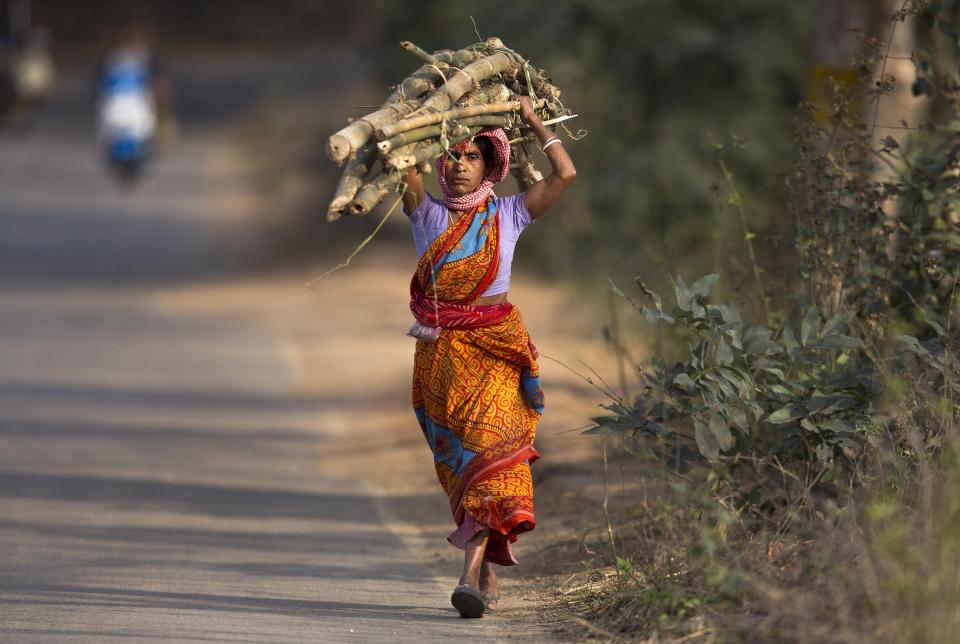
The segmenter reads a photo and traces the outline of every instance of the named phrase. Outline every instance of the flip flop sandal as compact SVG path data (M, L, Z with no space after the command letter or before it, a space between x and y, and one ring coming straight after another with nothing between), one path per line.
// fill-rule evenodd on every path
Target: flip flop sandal
M499 592L495 594L485 593L482 596L484 604L485 610L488 612L495 612L497 609L497 607L491 607L490 604L492 601L498 603L500 598L500 593Z
M467 618L479 618L483 616L485 608L485 601L483 595L475 589L468 585L463 584L456 587L451 597L451 603L458 611L461 616Z

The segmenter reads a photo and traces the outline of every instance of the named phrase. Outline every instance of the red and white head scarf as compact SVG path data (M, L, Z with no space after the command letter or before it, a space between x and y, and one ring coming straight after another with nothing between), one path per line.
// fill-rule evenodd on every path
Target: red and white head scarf
M465 139L451 146L450 150L454 152L461 152L466 149L470 142L481 136L489 138L492 144L494 155L493 160L487 165L486 174L478 187L471 193L461 196L456 196L451 193L446 179L446 161L449 154L444 154L436 160L437 176L443 196L443 200L450 209L458 211L469 211L483 203L493 191L493 186L506 178L509 171L510 146L509 141L503 129L499 127L487 127L482 130L471 139Z

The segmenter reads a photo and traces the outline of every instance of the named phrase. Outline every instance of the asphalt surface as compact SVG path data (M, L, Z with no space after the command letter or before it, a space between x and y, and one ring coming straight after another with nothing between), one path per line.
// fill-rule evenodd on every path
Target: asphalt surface
M277 78L270 69L220 63L186 65L180 74L183 138L133 190L120 189L99 162L82 77L68 78L27 135L0 137L0 642L143 642L152 640L238 642L341 642L539 639L538 629L492 618L464 622L448 607L449 578L439 579L421 563L378 510L378 500L364 488L362 474L333 476L319 468L317 455L343 435L343 429L324 426L324 400L304 400L291 393L296 349L284 338L230 316L177 314L157 304L157 293L171 285L223 277L229 258L224 255L209 161L222 127L254 101L264 77Z

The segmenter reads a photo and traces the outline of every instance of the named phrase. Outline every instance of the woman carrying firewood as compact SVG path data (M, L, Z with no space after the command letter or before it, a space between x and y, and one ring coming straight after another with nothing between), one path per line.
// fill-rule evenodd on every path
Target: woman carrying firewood
M543 395L539 386L537 354L517 308L507 301L514 247L521 232L554 205L576 176L576 171L560 140L540 122L529 97L514 97L521 102L520 119L535 133L552 167L552 173L519 195L496 197L492 188L509 174L511 147L502 128L487 128L453 146L435 162L443 198L437 199L425 192L422 178L415 168L406 172L403 199L420 259L411 284L411 309L417 321L408 333L417 338L413 379L413 406L432 452L438 477L449 501L457 527L447 539L465 552L463 572L450 600L463 617L477 617L496 609L500 591L493 564L516 565L511 546L519 534L535 528L530 464L539 457L533 446L535 428L543 410Z

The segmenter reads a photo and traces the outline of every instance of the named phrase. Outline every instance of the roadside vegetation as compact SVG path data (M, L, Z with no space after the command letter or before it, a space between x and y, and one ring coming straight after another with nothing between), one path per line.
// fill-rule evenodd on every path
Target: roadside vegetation
M601 636L681 641L954 642L960 629L960 374L957 304L960 279L960 136L955 71L959 54L954 2L907 2L890 26L923 30L913 91L938 103L928 122L905 124L899 137L879 135L872 106L894 91L894 78L881 76L858 101L851 88L839 87L827 114L805 105L796 128L797 163L782 179L787 209L793 221L793 262L773 284L744 213L745 199L724 161L741 143L717 144L719 198L742 225L742 254L750 269L738 302L713 295L724 279L715 273L689 280L675 274L670 296L661 296L640 276L631 284L611 283L616 295L630 300L641 324L666 325L681 350L672 359L632 365L643 392L630 400L608 388L606 410L588 431L609 446L648 463L651 476L664 477L672 491L656 501L634 503L628 520L612 526L584 564L590 583L564 598ZM863 39L860 65L866 82L884 65L886 41ZM608 332L616 351L627 353Z

